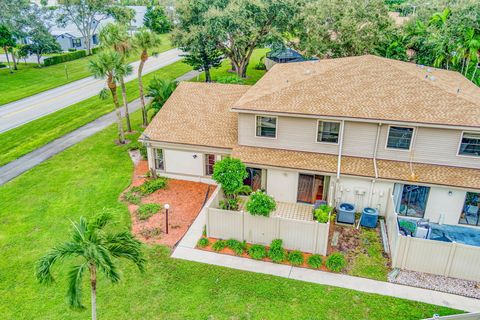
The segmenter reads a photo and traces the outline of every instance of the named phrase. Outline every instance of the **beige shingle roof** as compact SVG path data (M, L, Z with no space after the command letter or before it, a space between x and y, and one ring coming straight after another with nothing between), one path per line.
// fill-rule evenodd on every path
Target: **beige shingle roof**
M480 170L446 166L412 163L411 169L408 162L385 160L377 160L378 175L380 179L394 180L451 186L476 189L480 189ZM242 146L238 146L233 149L232 155L247 163L252 164L287 168L336 174L338 157L337 155L326 154L278 149L254 147ZM374 177L374 170L373 159L356 157L343 156L341 164L341 174L357 176ZM412 170L414 175L412 180Z
M364 56L286 64L277 64L234 105L233 110L258 111L365 119L476 127L480 127L480 89L457 72L418 66L414 64L367 55Z
M167 142L226 148L231 148L237 144L237 114L229 111L232 105L248 90L249 86L239 85L207 83L181 82L178 87L149 125L144 133L152 140Z

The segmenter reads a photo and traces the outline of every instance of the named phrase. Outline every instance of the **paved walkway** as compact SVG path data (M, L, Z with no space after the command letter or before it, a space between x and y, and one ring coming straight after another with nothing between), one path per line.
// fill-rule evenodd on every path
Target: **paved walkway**
M0 186L21 174L71 146L75 145L90 136L102 130L116 122L115 110L55 140L26 155L0 167ZM177 78L176 81L185 81L193 78L197 76L199 72L191 71ZM133 112L141 108L140 98L129 103L129 111ZM123 117L123 106L122 109L121 107Z
M196 244L202 233L206 217L205 207L201 212L173 253L171 257L247 271L268 274L297 280L355 290L417 301L438 305L471 312L480 312L480 300L436 291L406 286L363 278L314 270L310 269L294 267L285 265L258 261L241 257L231 256L195 249Z
M99 94L105 84L105 80L101 79L96 79L90 76L86 78L49 90L34 95L29 97L0 106L0 133L4 132L49 114ZM172 49L162 53L157 56L150 57L145 64L143 74L147 74L154 71L171 64L182 59L181 55L182 51L178 49ZM139 60L130 64L133 66L133 73L124 79L126 83L137 78L137 71L139 64Z

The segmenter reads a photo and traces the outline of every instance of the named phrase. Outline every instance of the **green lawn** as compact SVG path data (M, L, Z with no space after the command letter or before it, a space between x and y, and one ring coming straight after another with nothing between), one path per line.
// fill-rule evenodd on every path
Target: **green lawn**
M19 70L12 74L9 73L8 69L0 69L0 106L4 104L24 98L86 77L91 75L88 69L88 63L90 56L76 60L43 68L38 68L36 64L29 64L19 63ZM169 39L169 34L161 35L162 43L156 51L162 52L172 48ZM132 54L129 58L130 63L139 59L139 56ZM65 66L67 67L69 77L66 79Z
M105 100L100 100L99 96L94 96L68 107L46 116L21 126L0 134L0 166L16 159L92 121L114 109L113 103L111 99ZM163 78L174 79L191 70L191 67L180 61L143 76L145 87L154 76ZM127 96L129 101L139 98L138 83L136 79L127 83Z
M116 137L116 129L114 125L70 148L8 183L0 188L0 251L2 255L0 262L0 313L3 319L89 319L89 293L86 278L84 281L86 311L71 311L66 304L65 267L60 266L54 270L58 282L48 287L37 284L33 274L35 261L56 244L67 239L71 220L76 220L81 215L90 216L103 208L113 208L117 210L117 228L129 228L130 218L125 204L118 201L118 196L131 182L133 165L126 152L126 146L116 146L113 142ZM98 311L100 319L318 319L421 319L437 313L444 315L459 312L450 309L426 304L264 275L169 258L170 250L160 246L144 246L148 261L146 273L140 274L132 265L122 264L122 281L116 285L111 285L100 275L98 286ZM137 111L134 115L134 124L141 122Z
M251 85L255 83L265 74L266 70L256 70L255 65L259 62L261 57L265 55L270 49L255 49L251 57L250 62L247 68L247 77L244 81L244 84ZM212 81L216 81L218 77L221 77L234 75L236 74L228 71L231 70L231 66L230 61L226 59L222 63L222 65L218 68L211 70ZM205 76L203 72L198 78L192 81L205 81Z
M388 270L388 259L383 256L383 245L378 232L375 230L366 229L362 228L359 238L360 244L355 250L353 254L354 258L353 258L349 267L348 272L350 275L364 277L382 281L387 281Z

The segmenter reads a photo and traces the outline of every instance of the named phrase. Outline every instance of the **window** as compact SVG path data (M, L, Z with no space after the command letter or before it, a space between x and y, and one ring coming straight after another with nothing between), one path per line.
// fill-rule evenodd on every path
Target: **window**
M333 122L319 121L318 123L317 142L336 143L338 143L338 140L340 128L340 123L338 122Z
M460 155L476 156L480 156L480 134L470 133L463 133L463 134L460 146L458 153Z
M215 162L216 158L214 154L205 154L205 175L209 176L213 175L213 169Z
M480 226L480 209L479 211L480 203L480 194L472 192L467 192L465 201L463 209L459 220L459 224L463 224L476 226Z
M256 119L256 136L261 137L276 138L276 134L277 118L275 117L261 116L257 116Z
M425 212L429 194L430 187L421 186L415 185L406 185L395 184L395 188L398 188L400 192L397 197L397 211L399 215L419 218L423 218Z
M158 170L160 170L165 171L164 160L163 150L161 149L154 149L154 154L155 168Z
M406 150L410 149L414 129L409 127L402 127L391 126L389 129L387 144L387 148Z
M253 191L254 191L258 190L262 188L262 169L256 168L247 167L246 169L248 174L247 178L244 181L244 185L247 185L251 187Z
M72 45L74 48L81 47L81 39L72 39Z

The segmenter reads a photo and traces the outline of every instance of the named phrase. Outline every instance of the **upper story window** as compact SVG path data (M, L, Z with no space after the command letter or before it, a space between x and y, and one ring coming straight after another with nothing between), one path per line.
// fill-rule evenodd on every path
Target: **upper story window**
M256 136L259 137L276 138L277 132L277 117L267 116L256 116Z
M210 176L213 175L213 169L215 162L216 158L214 154L205 154L205 174L206 176Z
M386 147L391 149L410 150L414 129L410 127L406 127L390 126L389 129L387 143Z
M340 128L340 123L336 122L318 121L317 142L336 143L338 143Z
M480 156L480 134L478 133L470 133L464 132L466 133L463 133L458 153L459 155L476 156Z
M154 156L155 168L158 170L160 170L165 171L164 158L163 150L161 149L154 149Z

